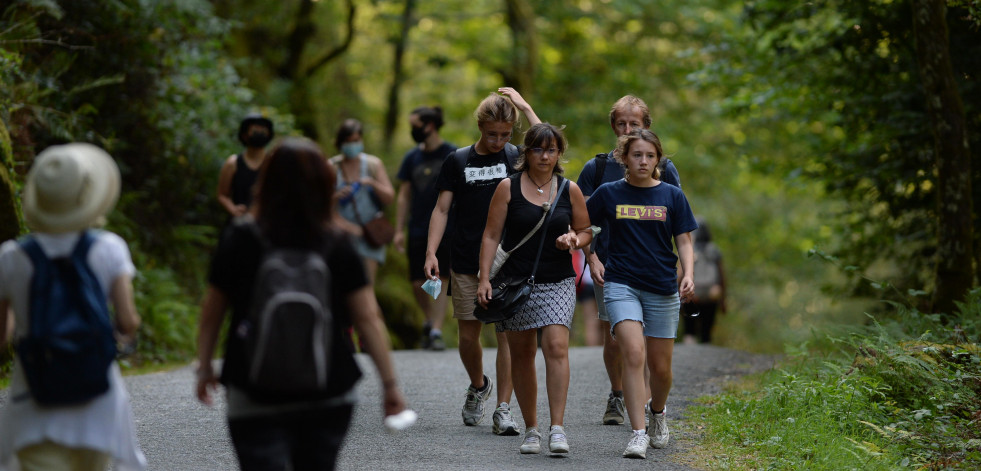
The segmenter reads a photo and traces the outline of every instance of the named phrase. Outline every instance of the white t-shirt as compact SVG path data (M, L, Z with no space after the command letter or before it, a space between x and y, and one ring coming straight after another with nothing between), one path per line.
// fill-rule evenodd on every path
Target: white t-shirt
M118 365L113 363L110 370L110 391L84 405L42 409L29 397L27 384L19 360L15 357L6 404L0 412L0 471L12 468L16 451L27 446L47 440L69 447L94 449L107 453L112 459L116 470L142 470L146 468L146 460L137 443L133 417L128 395ZM10 240L0 245L0 299L9 301L15 317L14 339L25 336L29 325L29 292L33 269L30 259L16 241ZM89 250L87 261L100 283L107 298L113 281L120 276L133 277L135 271L127 244L118 235L104 231L95 231L96 238ZM79 237L78 233L53 235L40 233L34 235L43 251L50 257L69 256Z

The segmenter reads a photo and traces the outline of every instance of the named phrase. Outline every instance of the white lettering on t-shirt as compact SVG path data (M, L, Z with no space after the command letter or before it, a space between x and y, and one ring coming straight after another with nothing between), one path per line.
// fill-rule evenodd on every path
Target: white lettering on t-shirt
M472 183L480 181L493 180L499 180L507 177L507 167L503 162L495 165L486 167L466 167L464 171L467 183Z

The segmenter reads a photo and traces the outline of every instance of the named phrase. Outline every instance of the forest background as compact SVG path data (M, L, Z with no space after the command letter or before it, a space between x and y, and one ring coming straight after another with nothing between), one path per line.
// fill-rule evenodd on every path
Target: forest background
M330 0L170 0L114 0L96 1L12 0L0 9L0 240L26 233L19 210L19 190L34 155L51 144L84 140L104 147L120 162L125 188L108 227L129 241L137 267L137 305L145 320L135 364L188 359L193 349L199 298L204 286L209 253L225 217L214 196L221 161L241 149L234 132L245 113L258 110L274 120L278 136L304 135L317 140L331 156L334 131L345 117L364 121L366 152L381 156L392 176L412 143L406 117L418 105L440 105L445 113L444 139L468 146L479 136L472 114L480 100L500 86L515 86L544 120L564 126L569 143L567 174L574 179L587 159L614 146L607 111L624 94L635 94L650 104L655 129L676 166L695 212L706 218L724 254L729 285L729 313L719 319L716 344L766 353L822 339L813 332L832 326L862 324L893 312L891 300L928 312L950 312L976 282L978 263L978 165L971 166L970 152L981 148L981 51L977 1L781 2L610 0ZM397 347L413 348L422 316L411 297L404 256L390 249L376 290Z

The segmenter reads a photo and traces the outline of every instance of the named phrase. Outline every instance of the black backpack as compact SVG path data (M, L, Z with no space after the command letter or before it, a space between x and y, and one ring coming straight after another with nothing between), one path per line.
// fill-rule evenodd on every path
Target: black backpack
M273 247L264 242L263 253L255 279L253 298L246 325L245 349L248 368L247 382L249 391L255 399L270 402L322 397L326 391L330 374L334 336L334 320L331 310L329 290L331 275L323 256L319 251Z
M30 258L34 269L30 287L29 329L26 336L18 341L16 347L32 397L40 404L46 406L61 406L82 404L109 390L109 369L116 356L116 345L110 320L106 297L98 280L87 263L87 255L95 238L91 232L84 231L69 257L49 259L33 237L28 236L17 241Z

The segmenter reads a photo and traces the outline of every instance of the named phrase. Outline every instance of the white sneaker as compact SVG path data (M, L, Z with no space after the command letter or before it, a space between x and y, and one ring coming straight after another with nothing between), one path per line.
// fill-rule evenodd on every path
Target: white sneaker
M569 447L563 427L558 425L550 427L549 438L549 451L554 454L565 453L569 453Z
M635 431L622 456L626 458L646 459L646 451L648 446L649 438L647 434L642 431Z
M650 426L648 432L650 439L650 446L654 448L663 448L668 445L669 437L669 431L666 422L666 408L660 413L655 413L649 408L647 414L649 416Z
M611 391L609 395L606 410L603 417L603 425L619 425L624 423L625 407L622 396L618 397Z
M493 383L490 378L484 375L485 386L484 390L478 390L471 386L466 390L466 399L462 411L462 416L464 424L468 426L474 426L480 423L484 416L484 403L489 397L493 388Z
M529 428L525 434L524 440L519 449L521 454L537 454L541 452L541 435L536 428Z
M493 415L493 425L492 430L495 435L512 436L519 435L520 432L512 416L508 402L502 402L496 409Z

